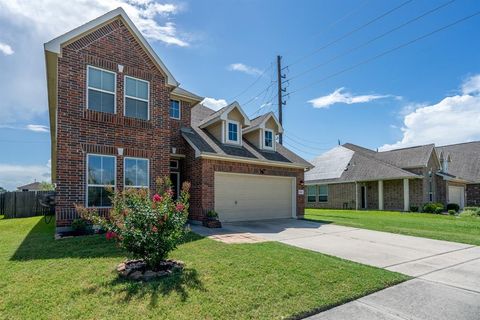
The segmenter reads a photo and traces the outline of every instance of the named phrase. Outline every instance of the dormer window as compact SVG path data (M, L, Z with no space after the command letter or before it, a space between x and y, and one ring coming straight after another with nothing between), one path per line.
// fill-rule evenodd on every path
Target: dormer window
M274 148L274 144L273 146L274 140L273 138L274 136L273 130L265 129L264 132L264 148L273 150Z
M228 122L227 120L227 141L228 143L232 143L239 144L239 135L240 137L239 130L239 124L237 121L233 121L229 120Z

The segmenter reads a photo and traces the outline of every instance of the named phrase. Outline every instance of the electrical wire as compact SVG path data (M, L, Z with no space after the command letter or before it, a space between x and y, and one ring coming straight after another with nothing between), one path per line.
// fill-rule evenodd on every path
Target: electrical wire
M291 143L299 145L306 148L321 151L330 150L331 148L330 149L326 148L322 148L310 146L303 143L297 141L293 139L287 135L284 135L283 137L291 142Z
M296 93L314 85L330 79L344 73L352 70L358 67L371 62L384 56L424 39L435 34L454 26L472 18L476 16L480 15L480 10L474 13L459 19L451 23L434 30L416 38L392 48L383 52L346 68L313 82L298 89L294 90L286 95L290 95Z

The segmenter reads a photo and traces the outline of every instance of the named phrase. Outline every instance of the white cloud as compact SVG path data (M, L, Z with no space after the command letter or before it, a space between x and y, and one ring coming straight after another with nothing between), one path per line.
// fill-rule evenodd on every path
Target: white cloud
M262 71L254 67L249 66L242 63L233 63L235 64L231 64L226 68L231 71L236 71L245 73L251 75L258 75L262 74Z
M315 108L328 108L332 105L337 103L354 104L360 103L364 103L379 99L391 97L391 95L377 95L373 94L369 95L360 95L356 96L344 90L346 89L342 87L337 89L333 92L325 96L323 96L307 101ZM397 99L400 97L396 97Z
M0 52L1 52L5 55L10 55L14 54L14 51L11 46L5 43L1 42L0 43Z
M0 124L14 124L45 120L48 112L45 73L45 61L43 49L44 43L109 11L121 6L149 41L158 41L168 45L180 46L184 47L190 45L186 38L191 36L180 32L172 19L174 15L182 10L182 6L168 3L164 4L151 0L94 0L90 1L80 0L71 1L53 0L23 1L0 0L0 28L2 36L2 41L7 42L15 50L15 54L6 59L0 59L0 83L2 83L2 99L0 99Z
M202 100L201 104L205 105L207 107L216 111L228 105L228 104L225 99L218 99L207 97L206 97Z
M22 165L4 164L0 164L0 186L8 190L16 190L17 187L23 185L37 181L46 181L50 182L50 161L45 165Z
M49 128L47 126L43 125L40 125L30 124L26 126L26 129L31 131L38 132L49 132Z
M403 127L401 128L403 135L402 139L393 144L386 144L379 149L382 150L387 150L417 145L433 143L441 145L480 140L480 77L477 75L467 79L463 84L461 94L445 98L436 104L419 106L404 116Z

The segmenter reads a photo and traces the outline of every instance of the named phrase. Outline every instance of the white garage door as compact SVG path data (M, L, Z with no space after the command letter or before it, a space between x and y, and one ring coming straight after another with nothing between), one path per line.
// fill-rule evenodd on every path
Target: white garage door
M450 186L448 187L449 197L449 203L454 203L458 204L463 210L464 204L464 197L465 193L464 191L464 187Z
M218 212L220 220L225 222L232 221L239 221L258 220L282 218L291 218L293 212L295 212L295 203L293 190L294 186L294 178L286 177L279 177L260 175L238 174L234 174L215 172L215 211Z

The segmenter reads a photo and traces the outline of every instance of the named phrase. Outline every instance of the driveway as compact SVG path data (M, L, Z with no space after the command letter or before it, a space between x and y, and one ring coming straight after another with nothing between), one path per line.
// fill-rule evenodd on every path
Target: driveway
M219 239L223 237L241 237L269 241L277 241L294 246L405 274L415 278L314 316L310 319L363 319L367 320L386 319L480 319L480 247L471 245L389 233L293 219L263 221L226 223L222 229L209 229L198 226L192 226L193 232Z

